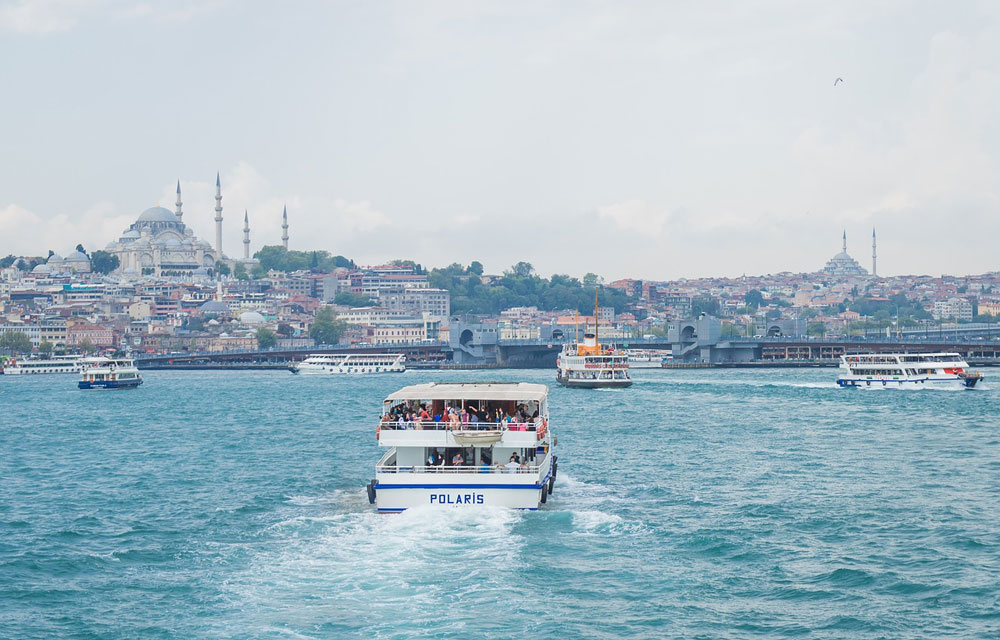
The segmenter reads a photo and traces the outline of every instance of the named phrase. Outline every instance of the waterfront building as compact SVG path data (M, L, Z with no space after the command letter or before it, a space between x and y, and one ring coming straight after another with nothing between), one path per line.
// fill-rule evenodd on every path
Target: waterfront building
M938 321L951 320L962 320L971 321L973 318L973 308L971 303L967 299L958 297L953 297L947 300L939 300L934 302L932 313L933 318Z

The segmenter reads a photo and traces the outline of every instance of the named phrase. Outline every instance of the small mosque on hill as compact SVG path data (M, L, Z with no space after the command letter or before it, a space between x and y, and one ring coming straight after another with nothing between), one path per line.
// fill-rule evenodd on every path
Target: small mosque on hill
M843 235L843 242L842 251L830 259L822 270L822 272L828 275L840 277L858 277L869 276L868 271L863 268L858 262L847 253L847 249L846 230ZM874 229L873 228L872 239L872 276L876 276L876 238Z
M119 258L118 272L131 275L176 276L212 275L217 262L222 261L232 266L238 263L252 264L257 262L250 257L250 234L248 211L244 217L243 240L243 259L228 259L222 251L222 205L221 180L217 173L215 218L216 234L214 247L208 242L195 237L193 230L184 224L180 181L177 185L175 212L159 206L145 209L117 240L106 245L105 250ZM288 248L288 233L287 208L282 215L282 240L284 248Z

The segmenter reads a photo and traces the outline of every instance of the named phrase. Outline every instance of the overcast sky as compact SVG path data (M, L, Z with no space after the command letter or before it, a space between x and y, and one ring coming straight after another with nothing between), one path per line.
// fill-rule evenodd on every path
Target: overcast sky
M735 1L571 2L293 2L70 0L0 0L0 254L66 252L80 241L89 249L104 247L150 205L173 207L175 180L183 183L185 221L212 243L215 171L223 175L224 251L240 256L243 209L250 210L253 248L280 242L280 208L287 202L292 249L327 249L367 264L408 257L430 266L480 259L491 273L526 259L540 271L652 279L817 270L838 250L846 228L850 253L869 269L872 226L879 232L879 273L977 273L1000 269L1000 3Z

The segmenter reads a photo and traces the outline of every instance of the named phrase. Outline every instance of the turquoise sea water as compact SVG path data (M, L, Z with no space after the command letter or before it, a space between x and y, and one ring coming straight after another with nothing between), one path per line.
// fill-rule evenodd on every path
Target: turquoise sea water
M417 372L381 377L294 377L284 372L147 372L145 386L135 391L81 392L72 377L0 377L0 638L622 638L728 638L800 636L814 638L987 638L1000 636L1000 377L975 390L840 390L830 370L635 371L636 386L622 391L551 389L552 426L559 439L560 472L555 491L542 511L525 513L479 507L419 509L399 515L376 515L363 490L378 456L373 421L383 396L403 385L435 380L526 380L552 384L549 371Z

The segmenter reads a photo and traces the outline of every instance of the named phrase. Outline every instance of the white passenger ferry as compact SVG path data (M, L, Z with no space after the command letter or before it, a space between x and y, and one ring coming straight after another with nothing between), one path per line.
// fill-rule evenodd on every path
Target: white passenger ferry
M375 477L367 486L369 500L381 512L399 512L411 507L427 505L487 505L534 510L544 503L552 492L557 470L557 458L552 451L556 441L548 427L548 389L545 385L522 383L430 383L406 387L385 398L377 434L379 446L388 449L375 466Z
M593 331L586 325L584 329L584 340L581 344L577 338L574 344L565 344L561 352L557 357L557 382L567 387L588 388L618 388L631 386L632 382L629 372L629 360L626 351L617 351L613 348L602 348L598 340L599 321L599 308L597 302L597 295L595 290L594 324Z
M626 354L628 358L629 369L655 368L658 369L662 368L665 361L671 358L671 354L670 350L647 349L627 349Z
M99 357L81 359L82 367L81 378L78 384L79 389L112 389L135 388L143 383L141 376L132 359Z
M58 355L48 359L20 359L8 360L0 370L5 375L65 374L75 374L81 371L81 360L83 356L77 355Z
M297 374L357 374L380 373L397 373L405 371L405 354L311 354L305 360L289 367L290 372Z
M931 385L948 385L972 388L984 377L981 373L970 371L968 363L957 353L872 353L845 355L841 356L840 375L837 382L840 387L897 387Z

